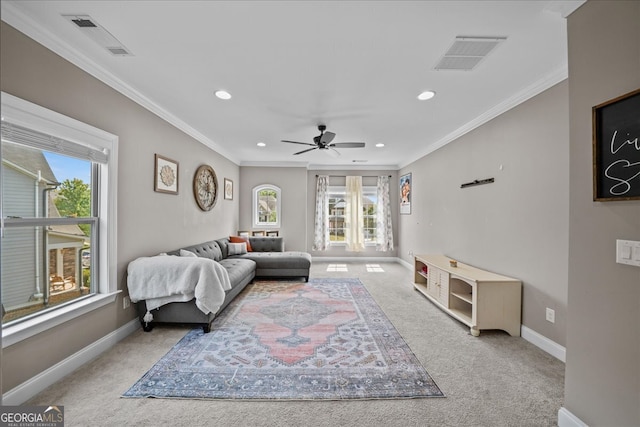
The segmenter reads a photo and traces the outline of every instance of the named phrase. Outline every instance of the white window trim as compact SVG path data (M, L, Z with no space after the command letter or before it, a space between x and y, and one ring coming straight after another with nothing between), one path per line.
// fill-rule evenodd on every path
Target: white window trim
M253 226L257 228L263 228L267 229L274 228L280 228L282 212L281 209L281 190L279 187L272 184L265 184L254 187L252 194L253 222ZM276 223L265 223L259 221L258 208L257 200L258 192L265 189L269 189L274 190L277 194L276 204L277 214L277 219Z
M97 262L99 272L96 278L98 285L95 294L46 313L8 327L2 327L2 344L3 348L45 331L67 321L80 316L114 301L119 292L117 288L117 185L118 136L112 134L87 124L6 93L1 91L1 104L2 120L76 143L103 150L109 154L108 164L101 164L99 188L100 195L98 232L99 240L99 258ZM4 229L2 209L0 204L0 226Z

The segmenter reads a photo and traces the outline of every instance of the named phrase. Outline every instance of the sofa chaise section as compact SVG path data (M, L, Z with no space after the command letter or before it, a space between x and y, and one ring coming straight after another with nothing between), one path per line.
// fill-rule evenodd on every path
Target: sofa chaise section
M285 251L283 237L259 237L255 236L248 239L251 247L251 251L241 255L232 255L228 259L235 259L239 258L253 260L256 264L256 269L255 276L259 278L287 278L304 277L305 281L308 281L310 268L312 259L309 253L297 251ZM228 256L228 250L229 238L217 240L224 257Z
M219 312L223 310L255 277L284 278L304 277L308 282L311 263L311 255L305 252L289 251L284 251L284 241L282 237L249 237L249 243L253 251L238 255L229 255L229 247L230 239L227 237L181 248L167 253L167 255L181 256L181 251L188 251L199 257L208 258L220 263L227 271L231 284L231 289L225 291L225 298L218 311L206 314L197 307L194 299L187 302L174 302L164 305L152 311L153 321L145 321L147 307L144 300L137 302L138 312L144 331L150 331L155 323L197 324L202 326L205 333L210 331L211 323Z

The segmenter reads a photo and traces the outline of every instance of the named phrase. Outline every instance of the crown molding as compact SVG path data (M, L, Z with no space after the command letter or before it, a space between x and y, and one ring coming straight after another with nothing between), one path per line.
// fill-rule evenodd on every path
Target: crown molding
M584 4L587 0L548 0L543 10L547 12L559 14L562 18L566 18L572 13Z
M2 1L0 11L2 20L71 63L156 115L204 145L208 147L237 165L241 162L225 149L179 118L161 106L157 104L140 92L102 67L49 31L41 27L31 18L23 13L9 1Z
M331 171L340 170L383 170L387 171L390 170L394 171L399 170L398 165L330 165L310 164L308 168L310 170L327 170Z
M267 161L261 162L249 161L245 161L240 163L240 167L263 167L286 168L308 168L308 162L303 162L286 161L274 162Z
M479 116L460 127L434 143L429 145L425 150L417 153L414 159L419 159L439 149L504 113L524 102L538 95L548 89L568 78L568 67L566 62L565 64L522 90L488 110ZM400 164L400 169L405 167L415 162L415 160Z
M307 162L266 162L243 162L239 165L242 167L262 167L285 168L304 168L308 170L388 170L396 171L400 168L396 165L339 165L311 164Z

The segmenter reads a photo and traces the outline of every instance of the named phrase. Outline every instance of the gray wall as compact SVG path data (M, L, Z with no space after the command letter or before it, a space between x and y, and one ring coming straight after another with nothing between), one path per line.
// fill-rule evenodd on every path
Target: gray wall
M307 222L306 209L306 184L307 174L306 168L300 167L252 167L244 166L240 168L239 203L240 210L239 215L240 230L252 230L252 203L253 187L264 184L271 184L281 188L281 226L278 234L285 239L286 250L299 251L305 251L307 246L306 235Z
M365 251L357 253L348 252L342 247L333 247L323 252L312 251L315 207L315 197L316 175L320 174L341 176L350 175L362 175L366 176L391 175L391 200L398 200L398 190L393 183L397 183L397 172L386 170L359 170L355 171L335 170L309 170L305 167L264 167L242 166L240 170L239 197L240 209L239 216L240 230L252 230L252 191L255 186L265 184L272 184L280 187L282 193L281 220L280 235L285 237L286 249L291 250L306 251L317 257L396 257L396 251L382 252L377 252L374 247L367 247ZM394 232L397 236L397 222L398 208L394 204L393 209ZM344 185L345 178L336 177L332 179L331 183L337 185ZM364 185L376 185L376 178L363 178Z
M1 22L0 57L1 90L119 136L118 207L118 255L117 266L118 288L124 290L115 303L4 349L2 356L2 393L7 391L115 330L135 317L134 308L122 309L122 296L126 294L125 274L128 263L139 256L146 256L230 234L238 228L238 200L224 200L221 195L214 209L207 213L200 211L195 202L192 190L192 179L195 169L202 163L210 164L216 172L221 186L224 176L238 182L240 167L196 141L166 122L4 23ZM153 192L154 152L179 161L179 195L171 195Z
M377 176L390 175L390 197L392 201L398 201L398 203L392 203L392 218L394 237L394 247L397 247L398 237L398 227L397 227L399 207L398 176L397 171L385 170L309 170L306 190L308 195L307 202L307 219L309 226L306 231L308 244L307 251L315 257L344 257L346 258L397 257L397 249L385 252L377 251L375 247L367 246L364 251L358 252L348 252L344 246L334 246L330 247L325 251L313 251L315 211L316 175L330 175L330 185L345 185L347 175L354 176L362 176L363 185L368 186L375 186L377 183Z
M592 127L591 110L593 106L640 88L640 1L589 1L568 17L570 118L570 209L567 356L565 383L565 408L590 426L640 426L640 268L615 263L615 239L640 240L640 201L592 202Z
M413 262L410 254L445 254L468 264L520 279L523 283L523 325L561 345L565 345L567 298L568 211L569 207L568 166L569 137L568 118L568 85L565 81L492 120L480 127L402 169L401 174L412 172L412 214L400 216L400 256L408 262ZM495 177L495 183L461 189L460 184ZM555 309L555 324L545 321L545 307Z

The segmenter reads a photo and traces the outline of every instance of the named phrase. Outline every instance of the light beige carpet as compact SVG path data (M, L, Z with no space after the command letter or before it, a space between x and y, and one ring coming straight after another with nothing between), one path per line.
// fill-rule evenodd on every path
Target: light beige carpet
M384 272L368 272L364 263L348 263L347 271L327 272L327 262L314 262L311 277L359 277L447 397L442 399L375 400L371 401L319 401L289 402L140 399L124 399L119 396L133 384L181 338L187 333L187 329L178 327L156 327L150 334L140 330L131 335L100 357L33 398L27 404L42 405L65 405L65 426L203 426L208 425L241 426L549 426L556 425L558 409L563 405L564 364L521 338L514 338L501 331L485 331L477 338L470 335L467 327L442 312L412 288L412 271L397 263L380 263Z

